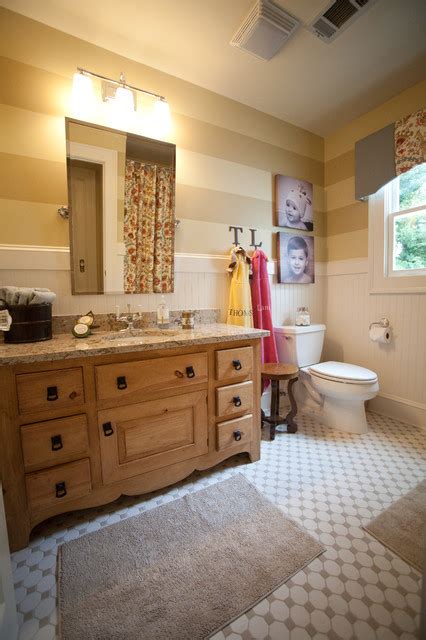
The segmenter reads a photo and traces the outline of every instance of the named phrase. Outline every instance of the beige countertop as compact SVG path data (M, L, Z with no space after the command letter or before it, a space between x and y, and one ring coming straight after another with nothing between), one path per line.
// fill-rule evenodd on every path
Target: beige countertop
M170 333L158 331L158 335L153 335L151 330L142 329L132 333L131 341L127 340L125 335L118 332L94 332L88 337L83 339L67 334L54 335L51 340L33 343L21 344L0 344L0 365L13 365L37 362L58 360L119 353L139 352L160 349L168 349L221 342L228 342L265 337L269 335L269 331L222 324L201 324L193 330L174 329ZM115 339L110 339L111 336L120 336ZM141 334L134 337L134 333Z

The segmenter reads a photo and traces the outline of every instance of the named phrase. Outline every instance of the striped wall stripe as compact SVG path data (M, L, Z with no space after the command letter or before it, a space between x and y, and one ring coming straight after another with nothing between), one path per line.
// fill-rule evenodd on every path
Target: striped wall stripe
M69 246L69 226L67 221L59 217L57 209L67 201L60 201L56 203L0 199L0 237L4 243L20 245L25 244L31 244L43 246Z
M354 150L351 150L325 163L324 168L324 186L328 186L354 176L355 172L355 159Z
M368 225L368 202L356 202L356 203L330 211L326 215L326 234L328 237L359 230L367 229Z
M368 244L368 229L366 228L346 233L341 233L337 235L327 236L327 260L333 261L338 260L345 260L367 256Z
M57 162L10 154L0 153L0 198L43 203L67 203L67 186L65 157L63 162Z
M195 220L213 221L227 225L232 224L238 224L247 227L258 227L272 229L276 222L272 202L264 200L197 187L179 184L176 184L176 214L178 218L185 218ZM326 236L326 214L314 210L315 235Z
M179 147L251 166L275 173L279 173L296 177L307 180L319 186L323 186L323 163L319 161L283 148L276 144L271 144L257 140L256 138L185 116L173 113L173 119L175 127L175 134L173 142Z
M2 127L2 134L0 138L0 152L35 158L49 161L64 162L66 152L65 131L64 119L62 118L16 108L0 103L0 120Z

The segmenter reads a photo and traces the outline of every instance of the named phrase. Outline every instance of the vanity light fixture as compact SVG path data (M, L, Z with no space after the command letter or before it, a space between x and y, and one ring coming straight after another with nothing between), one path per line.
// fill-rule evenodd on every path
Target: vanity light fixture
M165 97L147 90L127 84L124 74L122 72L118 81L80 67L78 67L77 71L74 75L73 92L73 104L76 108L80 106L84 108L93 97L93 87L91 77L99 78L102 82L102 99L106 102L114 105L114 110L118 112L123 116L127 115L130 116L137 109L137 92L142 93L156 99L153 108L153 119L155 127L167 132L170 126L170 109Z
M95 97L91 78L80 71L78 71L74 74L71 101L71 105L73 113L78 116L90 113L95 109Z

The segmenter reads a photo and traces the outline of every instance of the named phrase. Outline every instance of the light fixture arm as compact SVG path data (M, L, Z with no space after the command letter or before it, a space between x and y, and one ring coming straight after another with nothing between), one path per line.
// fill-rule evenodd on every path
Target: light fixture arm
M120 86L149 95L158 99L162 101L166 101L165 97L159 94L127 84L125 81L125 76L121 72L119 81L110 78L77 66L77 71L84 75L88 75L93 76L112 83L118 86Z

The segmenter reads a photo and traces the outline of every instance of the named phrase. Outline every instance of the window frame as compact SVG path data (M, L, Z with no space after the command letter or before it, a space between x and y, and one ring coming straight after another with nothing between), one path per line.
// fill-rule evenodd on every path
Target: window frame
M368 199L369 225L369 244L368 248L369 260L369 284L370 294L377 294L394 293L398 294L411 293L426 293L426 269L416 270L401 270L395 271L391 263L393 244L391 245L393 233L393 221L396 216L425 209L425 205L402 211L399 211L399 191L397 182L393 181L383 187Z
M387 267L387 271L388 277L426 276L426 267L415 269L394 269L394 231L395 227L394 222L396 218L411 215L422 212L426 213L426 205L423 205L400 211L396 211L388 214L388 228Z

